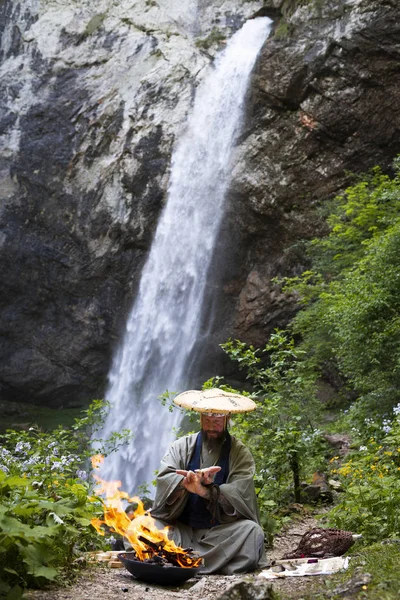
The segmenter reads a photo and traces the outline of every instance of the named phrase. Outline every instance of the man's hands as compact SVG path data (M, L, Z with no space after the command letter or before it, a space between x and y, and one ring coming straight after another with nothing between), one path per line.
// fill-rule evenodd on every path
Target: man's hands
M201 469L194 471L180 470L176 470L176 474L184 476L180 484L188 491L196 494L204 498L209 494L206 486L212 484L214 479L215 474L221 470L221 467L217 466Z

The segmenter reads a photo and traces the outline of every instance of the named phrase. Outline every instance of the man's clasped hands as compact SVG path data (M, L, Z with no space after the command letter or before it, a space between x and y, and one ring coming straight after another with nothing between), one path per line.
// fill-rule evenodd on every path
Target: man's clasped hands
M207 486L210 486L213 482L216 473L220 471L222 467L216 466L206 468L193 470L176 470L176 473L183 476L183 480L179 484L189 492L196 494L202 497L206 497L208 494Z

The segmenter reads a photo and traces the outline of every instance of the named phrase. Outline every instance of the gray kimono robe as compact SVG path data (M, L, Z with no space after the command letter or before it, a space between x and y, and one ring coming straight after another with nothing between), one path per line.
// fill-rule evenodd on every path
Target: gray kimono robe
M266 566L263 531L259 524L259 519L253 479L255 469L252 455L242 442L232 436L229 460L229 474L226 482L220 486L220 493L228 503L220 503L218 519L220 524L208 529L195 529L179 521L179 517L188 499L187 490L177 496L175 492L183 477L175 473L175 469L186 469L195 445L197 433L176 440L162 460L157 480L157 489L155 502L150 514L159 522L160 527L171 525L169 536L181 547L191 547L203 557L204 565L200 572L231 574L250 571ZM204 468L214 465L218 458L215 454L204 452L205 458L199 467Z

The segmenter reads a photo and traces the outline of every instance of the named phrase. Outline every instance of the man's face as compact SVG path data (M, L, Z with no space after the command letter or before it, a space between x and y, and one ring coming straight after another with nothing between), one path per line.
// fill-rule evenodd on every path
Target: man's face
M223 438L226 424L226 416L211 416L203 414L201 417L201 423L202 429L208 439L218 439Z

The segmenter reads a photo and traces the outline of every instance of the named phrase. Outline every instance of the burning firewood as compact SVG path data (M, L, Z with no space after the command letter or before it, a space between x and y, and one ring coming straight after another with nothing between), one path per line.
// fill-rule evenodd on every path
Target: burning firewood
M106 482L96 475L95 477L100 487L96 495L105 495L105 499L102 499L104 514L102 519L93 519L92 524L100 535L104 535L104 525L110 532L119 534L129 541L132 546L137 560L148 563L154 563L160 566L188 568L198 568L202 563L202 558L195 554L191 548L184 549L178 546L168 536L169 526L159 530L149 512L145 511L142 501L137 497L131 498L124 492L120 492L121 482ZM122 505L123 500L137 504L137 508L131 519L126 513Z
M124 567L118 559L118 555L122 553L122 551L108 551L104 552L100 551L98 552L89 552L82 556L83 560L87 560L89 564L99 563L103 563L107 566L111 568L119 568Z

